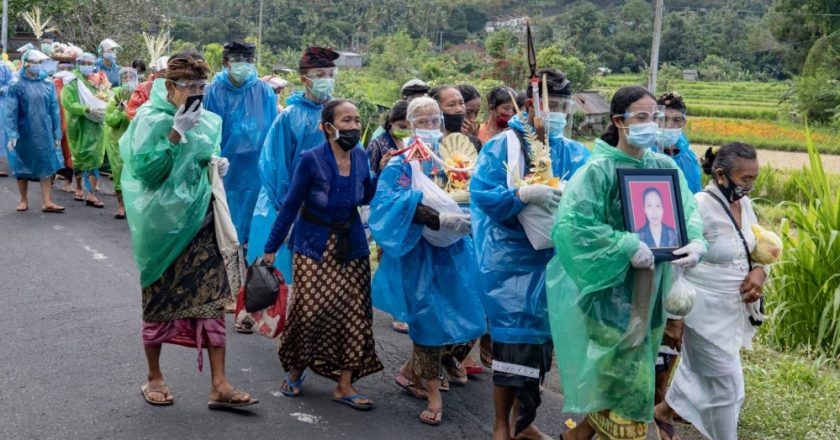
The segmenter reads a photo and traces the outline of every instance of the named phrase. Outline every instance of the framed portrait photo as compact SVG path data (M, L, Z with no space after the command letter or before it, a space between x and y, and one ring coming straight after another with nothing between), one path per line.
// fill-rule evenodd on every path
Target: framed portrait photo
M651 249L657 262L673 260L677 258L672 252L686 245L688 241L677 169L642 169L618 168L619 190L626 230L639 234L639 239Z

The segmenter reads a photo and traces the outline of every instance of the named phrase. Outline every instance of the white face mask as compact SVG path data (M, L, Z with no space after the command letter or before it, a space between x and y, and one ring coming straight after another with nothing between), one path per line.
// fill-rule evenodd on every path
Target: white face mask
M641 149L649 148L655 145L657 139L658 127L657 122L650 122L646 123L641 123L628 126L627 143L636 148Z

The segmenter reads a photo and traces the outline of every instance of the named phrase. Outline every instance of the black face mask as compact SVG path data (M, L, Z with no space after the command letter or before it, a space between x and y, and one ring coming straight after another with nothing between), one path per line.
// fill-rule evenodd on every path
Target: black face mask
M728 174L724 174L729 182L730 183L726 186L721 185L717 180L716 184L726 199L731 203L733 203L748 195L751 191L744 188L736 184L732 178Z
M443 114L444 122L444 126L447 131L451 133L460 133L466 115L463 113L459 114Z
M358 145L361 137L361 129L352 129L350 130L337 130L338 134L338 139L336 139L336 142L343 151L349 151Z

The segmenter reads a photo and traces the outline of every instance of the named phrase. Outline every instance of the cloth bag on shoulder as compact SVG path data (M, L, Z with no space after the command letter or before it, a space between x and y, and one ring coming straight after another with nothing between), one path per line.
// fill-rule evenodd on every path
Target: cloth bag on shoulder
M412 173L412 189L423 193L423 197L421 203L436 210L440 213L462 214L463 212L457 202L435 183L425 174L419 161L415 160L410 162ZM449 247L468 234L464 234L458 233L447 228L441 228L437 232L425 226L422 232L423 237L432 245L438 247Z
M536 250L542 250L550 248L554 246L551 236L551 232L554 222L554 213L550 210L542 206L532 204L528 204L517 216L525 231L527 237L532 247ZM506 131L507 151L507 163L510 169L522 176L524 173L524 166L525 160L522 150L520 141L512 129ZM507 175L507 184L508 188L516 188L513 177L510 172Z

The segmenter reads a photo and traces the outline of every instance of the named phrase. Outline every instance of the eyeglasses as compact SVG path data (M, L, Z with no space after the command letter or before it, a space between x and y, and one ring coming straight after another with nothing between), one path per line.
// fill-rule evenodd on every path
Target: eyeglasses
M203 93L205 89L206 85L206 81L200 80L189 81L185 80L174 81L170 80L176 87L183 90L184 89L188 90L191 94Z
M334 79L337 74L337 69L334 68L330 69L323 69L315 71L308 73L305 77L311 80L324 79Z

